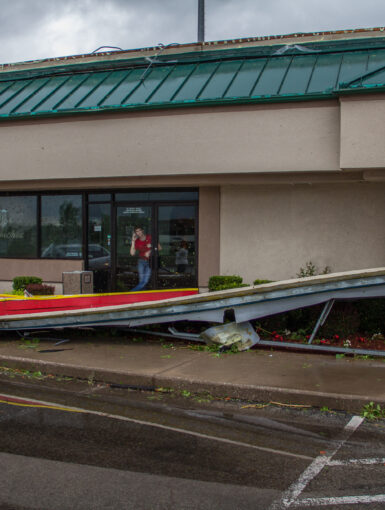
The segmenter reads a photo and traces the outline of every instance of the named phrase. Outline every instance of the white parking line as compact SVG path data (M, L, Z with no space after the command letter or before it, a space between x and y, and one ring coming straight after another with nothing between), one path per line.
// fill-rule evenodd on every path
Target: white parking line
M336 460L333 460L329 461L328 465L331 466L346 466L363 465L384 464L385 464L385 458L362 458L360 459Z
M360 426L364 419L363 417L353 416L343 429L339 439L336 440L335 447L324 454L316 457L308 467L292 485L283 493L282 497L271 505L269 510L279 510L286 509L296 503L300 495L313 478L317 476L353 433Z
M374 503L385 502L385 495L379 495L367 496L349 496L341 497L319 498L306 498L298 500L293 502L293 506L306 507L318 506L337 505L344 505L348 504L352 505L357 504L367 504Z
M209 440L262 451L269 453L306 460L313 460L313 457L281 450L251 444L237 441L217 436L213 436L192 431L189 430L165 425L154 422L145 421L127 417L91 410L75 407L70 407L66 406L60 407L55 403L37 400L30 398L23 400L29 402L37 407L42 406L55 409L61 411L65 411L80 412L99 416L117 420L124 421L170 431ZM0 396L22 401L21 397L16 397L11 395L1 394ZM10 402L11 404L15 402Z

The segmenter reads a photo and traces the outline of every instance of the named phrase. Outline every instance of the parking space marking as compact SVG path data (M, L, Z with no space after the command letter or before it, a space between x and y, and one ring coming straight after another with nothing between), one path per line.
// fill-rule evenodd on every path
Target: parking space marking
M319 498L307 498L296 500L293 504L294 507L309 507L316 506L339 505L344 505L348 504L352 505L357 504L367 504L374 503L385 502L385 495L378 495L368 496L362 495L364 496L349 496L341 497Z
M362 465L366 465L385 464L385 458L363 458L359 459L336 460L329 461L328 465L331 466L347 466Z
M276 501L271 505L269 510L278 510L287 509L295 503L302 504L298 499L301 494L309 483L314 479L331 460L349 438L358 428L364 420L364 418L359 416L353 416L349 422L345 426L341 433L339 438L336 439L334 448L327 451L323 454L315 458L311 464L308 467L290 487L284 492L280 499Z

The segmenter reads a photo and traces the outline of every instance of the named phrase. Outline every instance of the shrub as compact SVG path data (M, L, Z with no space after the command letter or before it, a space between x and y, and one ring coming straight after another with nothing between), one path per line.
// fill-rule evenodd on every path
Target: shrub
M321 271L312 261L307 261L309 262L306 262L305 266L300 268L299 272L297 273L297 277L300 278L308 277L317 275L322 274L328 274L331 272L331 268L329 266L325 266Z
M242 283L242 277L235 275L230 275L228 276L214 276L210 277L208 285L210 291L214 291L230 289L235 288L249 286Z
M273 282L272 280L262 279L256 279L255 281L254 279L253 285L259 285L267 283L271 283Z
M32 283L28 285L27 284L26 289L30 294L35 295L53 295L54 293L55 287L53 286L48 285L39 283Z
M32 284L42 284L42 279L38 277L32 276L19 276L14 278L13 279L13 289L16 291L24 291L27 285Z

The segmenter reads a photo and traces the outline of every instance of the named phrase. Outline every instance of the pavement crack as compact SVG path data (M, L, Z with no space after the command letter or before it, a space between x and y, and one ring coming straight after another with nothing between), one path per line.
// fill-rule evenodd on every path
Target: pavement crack
M168 371L178 368L184 365L189 364L193 361L190 360L186 360L182 362L181 362L178 364L171 366L173 367L166 368L156 373L155 377L154 375L154 380L156 380L156 376L157 377L163 374Z

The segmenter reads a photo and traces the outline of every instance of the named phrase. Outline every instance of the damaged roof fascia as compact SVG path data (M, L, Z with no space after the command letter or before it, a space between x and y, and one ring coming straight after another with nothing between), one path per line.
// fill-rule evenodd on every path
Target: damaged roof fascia
M385 49L385 28L376 28L377 32L375 38L369 29L353 31L324 32L308 34L296 34L288 36L270 36L235 40L231 42L230 48L227 44L231 41L223 41L177 45L176 43L165 47L161 46L136 50L127 50L55 58L11 64L0 64L0 81L12 79L23 79L39 76L107 70L125 69L148 66L149 58L153 59L153 65L166 65L171 57L181 63L192 63L231 60L235 58L278 58L283 55L302 55L304 50L308 53L342 53L363 50ZM325 39L325 34L345 34L345 39ZM348 38L357 33L361 34L361 38ZM303 40L309 36L315 36L310 40Z
M55 59L50 62L61 64L38 69L3 71L0 75L0 119L16 119L124 111L159 109L182 107L309 101L323 99L337 99L339 95L385 91L385 81L382 77L385 66L385 37L381 31L381 36L369 37L366 30L366 37L338 40L316 41L300 44L302 40L294 40L295 44L270 44L264 40L264 45L228 48L220 50L194 51L175 53L183 47L172 45L168 47L159 45L151 56L138 56L138 52L133 52L134 58L101 59L87 63L80 63L75 57L70 60ZM119 56L127 56L127 52L119 52ZM116 96L115 90L124 91ZM245 88L250 81L249 89Z

